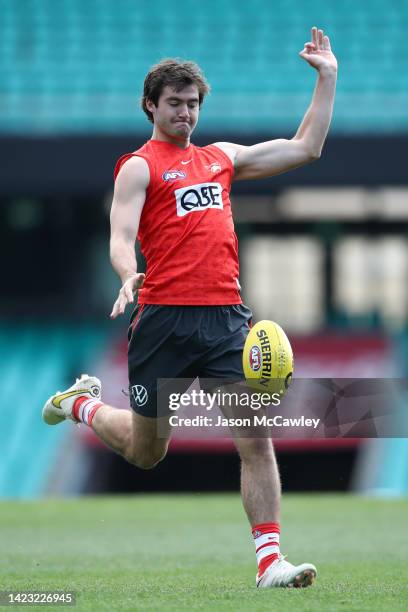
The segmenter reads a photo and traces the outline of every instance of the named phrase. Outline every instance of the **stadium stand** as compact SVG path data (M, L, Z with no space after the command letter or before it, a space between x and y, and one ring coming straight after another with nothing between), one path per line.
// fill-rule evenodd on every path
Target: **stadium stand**
M43 493L48 485L48 480L54 469L56 460L63 460L59 455L60 446L68 432L64 427L47 427L39 417L39 411L50 391L57 384L63 389L70 385L72 378L78 375L78 366L85 366L99 349L106 336L103 330L86 326L44 325L11 326L7 327L3 324L0 328L0 370L2 374L2 401L0 439L2 458L0 465L0 497L29 498Z
M147 130L148 124L136 105L142 80L149 66L166 56L182 56L197 61L203 68L215 92L206 102L200 129L207 131L219 129L250 133L262 131L265 121L272 129L291 130L296 127L309 100L315 76L297 55L309 35L310 26L316 23L327 30L341 64L333 132L394 132L408 128L408 76L405 69L408 4L403 0L374 0L357 3L347 0L314 0L304 3L294 0L255 0L245 3L236 3L231 0L208 0L203 6L191 0L180 0L176 6L165 1L101 0L3 0L2 5L2 34L0 38L0 66L2 77L0 88L0 133L80 133L84 131L111 133Z

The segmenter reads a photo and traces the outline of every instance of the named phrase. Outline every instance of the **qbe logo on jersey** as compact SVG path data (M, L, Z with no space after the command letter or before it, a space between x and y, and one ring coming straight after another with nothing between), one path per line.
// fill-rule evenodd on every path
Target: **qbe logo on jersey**
M176 203L177 209L177 216L181 217L193 212L197 212L205 210L209 208L213 208L223 210L222 189L221 183L202 183L200 184L193 185L175 190Z

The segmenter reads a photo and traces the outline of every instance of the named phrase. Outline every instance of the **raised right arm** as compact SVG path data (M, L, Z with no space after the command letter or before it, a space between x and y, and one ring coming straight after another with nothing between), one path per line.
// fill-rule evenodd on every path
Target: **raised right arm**
M144 274L138 274L135 251L135 243L150 177L148 165L143 158L135 156L125 162L116 179L110 217L111 227L110 250L110 258L113 267L121 279L122 285L117 299L113 307L111 318L123 313L127 304L133 301L134 293L142 286L144 279Z

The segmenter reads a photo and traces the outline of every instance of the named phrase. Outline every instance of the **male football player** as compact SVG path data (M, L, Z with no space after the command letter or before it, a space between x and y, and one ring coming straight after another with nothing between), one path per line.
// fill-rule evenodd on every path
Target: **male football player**
M100 380L84 375L69 389L51 396L42 409L45 423L54 424L67 419L87 424L111 448L133 464L144 469L153 468L166 454L171 432L167 421L164 426L168 435L157 436L157 411L157 378L242 378L242 352L252 312L242 304L240 294L237 241L234 231L229 195L232 181L270 177L312 162L320 157L331 120L337 73L337 65L328 37L314 26L311 39L300 53L300 57L318 71L317 83L310 106L293 138L272 140L249 146L220 141L200 148L190 142L208 86L199 67L194 63L168 59L154 66L145 78L142 108L153 125L152 138L135 152L122 156L115 167L115 187L111 213L111 263L123 282L110 317L121 315L138 293L138 303L133 313L129 330L129 387L132 411L118 409L102 403ZM258 566L257 587L289 586L306 587L312 583L317 574L315 566L309 563L294 566L283 558L279 550L281 486L272 443L269 438L235 438L242 465L241 480L242 501L254 536ZM147 262L146 276L137 271L135 252L136 236Z

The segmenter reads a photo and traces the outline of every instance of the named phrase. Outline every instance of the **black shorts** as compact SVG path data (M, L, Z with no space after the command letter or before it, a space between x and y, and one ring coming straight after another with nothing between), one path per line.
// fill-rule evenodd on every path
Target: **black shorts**
M168 306L143 304L137 306L132 315L128 335L129 342L128 351L129 389L131 407L139 414L149 417L157 417L157 380L163 378L169 379L184 378L221 378L234 380L243 379L242 352L252 317L250 309L243 305L221 306Z

